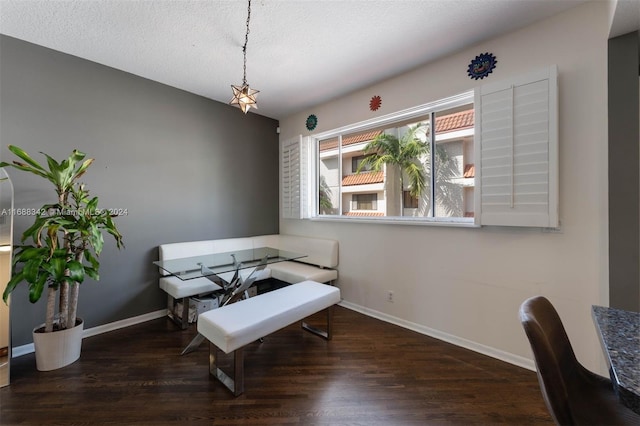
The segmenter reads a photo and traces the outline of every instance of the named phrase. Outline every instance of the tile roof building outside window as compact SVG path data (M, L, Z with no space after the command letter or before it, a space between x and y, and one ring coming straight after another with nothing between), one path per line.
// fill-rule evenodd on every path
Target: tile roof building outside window
M398 171L386 164L380 171L366 170L356 173L357 167L365 156L364 147L379 135L386 134L396 135L400 139L410 126L422 123L423 130L419 133L422 141L429 142L430 134L429 116L397 124L394 128L375 129L318 140L320 204L319 215L338 215L354 217L399 216L418 217L433 216L430 183L418 198L409 194L408 180L405 175L403 192L399 187ZM458 217L473 217L474 162L473 157L474 110L473 104L435 113L436 180L435 197L435 216ZM417 159L427 180L431 179L430 155ZM377 203L362 203L357 200L375 196ZM401 213L400 205L405 205Z

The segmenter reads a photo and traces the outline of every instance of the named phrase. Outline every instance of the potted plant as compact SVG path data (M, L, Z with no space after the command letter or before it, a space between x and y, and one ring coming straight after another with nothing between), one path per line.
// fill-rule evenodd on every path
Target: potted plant
M57 201L25 213L34 214L35 222L22 234L21 245L15 246L12 275L3 293L5 304L11 292L23 281L29 286L29 301L35 304L47 288L46 320L44 324L35 328L33 333L37 368L43 372L66 366L80 357L83 323L77 316L79 287L86 277L98 280L99 263L98 258L104 243L103 234L104 230L113 236L119 249L123 246L122 237L113 220L114 215L108 210L101 210L98 206L98 197L91 197L84 184L78 181L95 159L85 159L84 153L74 149L68 158L59 163L45 153L47 167L42 166L23 150L10 144L9 150L22 160L11 163L0 162L0 167L11 167L37 175L54 185ZM54 346L41 347L50 344Z

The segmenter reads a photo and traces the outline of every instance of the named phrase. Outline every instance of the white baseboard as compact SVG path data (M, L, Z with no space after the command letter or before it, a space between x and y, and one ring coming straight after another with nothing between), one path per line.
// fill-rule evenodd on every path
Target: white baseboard
M127 327L155 319L163 317L167 315L167 309L163 309L134 317L133 317L98 326L83 330L83 339L89 337ZM15 347L12 348L12 358L16 358L34 352L34 347L33 343Z
M534 361L529 359L507 352L475 342L415 323L349 302L343 301L338 305L377 319L432 337L497 359L532 371L536 371Z
M34 351L34 345L35 344L31 343L30 344L14 347L12 348L11 357L15 358L35 352Z

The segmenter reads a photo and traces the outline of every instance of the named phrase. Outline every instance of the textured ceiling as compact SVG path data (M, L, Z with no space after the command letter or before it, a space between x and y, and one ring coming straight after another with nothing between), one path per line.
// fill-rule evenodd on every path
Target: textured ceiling
M585 2L585 0L353 0L331 1L307 0L253 0L247 57L247 80L252 87L260 90L257 113L278 119L300 110L387 78L484 40L529 24ZM226 103L231 97L230 84L240 84L242 80L242 53L248 2L241 0L78 0L72 1L0 0L0 33L70 54Z

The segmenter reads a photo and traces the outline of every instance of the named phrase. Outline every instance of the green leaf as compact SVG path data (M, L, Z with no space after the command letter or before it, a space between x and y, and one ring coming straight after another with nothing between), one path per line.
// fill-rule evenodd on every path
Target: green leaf
M57 284L63 282L66 278L65 271L67 262L65 258L59 257L53 257L48 263L41 265L48 273L52 280Z
M38 281L29 285L29 299L31 303L36 303L41 297L46 283L48 278L46 274L42 274ZM57 284L56 287L57 289Z
M80 283L84 281L85 272L84 267L79 261L72 260L67 263L67 268L69 272L68 276L70 281Z
M13 145L9 145L8 148L11 152L26 162L34 168L42 171L46 171L40 164L31 158L27 152L22 149L18 147ZM5 164L7 163L2 163Z
M74 149L69 159L75 164L78 162L83 160L86 156L86 154L76 149ZM93 159L90 159L86 161L93 161Z
M16 287L16 286L24 280L22 272L19 272L11 277L11 278L7 284L3 293L3 299L6 304L10 294Z
M95 270L98 270L100 265L98 259L94 257L90 250L85 251L85 257L87 260ZM87 267L85 267L85 270L87 270Z
M42 153L47 158L48 164L50 170L51 180L57 188L58 193L67 192L71 186L74 174L74 153L68 158L59 163L49 155Z
M74 177L74 181L81 177L86 171L86 170L94 161L94 159L89 159L84 161L82 165L78 168Z
M12 164L4 163L0 163L0 167L4 167L9 166L14 168L20 170L32 173L42 177L49 180L49 175L34 168L28 166L22 163L17 162L13 161L15 162Z
M20 263L24 263L32 259L39 257L46 256L47 250L42 248L39 248L31 246L21 246L16 252L14 259L14 264Z
M85 267L85 274L91 278L96 281L99 281L99 276L97 268L96 269L89 267Z
M90 211L92 213L90 214L95 214L98 204L98 197L94 197L87 203L86 208L86 209Z
M32 259L26 262L23 268L23 275L25 280L30 283L36 282L40 273L40 268L43 263L45 259L41 256Z
M41 152L41 154L42 154L46 157L48 165L50 171L59 171L61 168L60 164L53 158L47 154Z
M104 242L103 236L101 231L95 223L90 223L90 228L91 234L89 238L90 242L93 247L96 254L99 255L102 250Z

